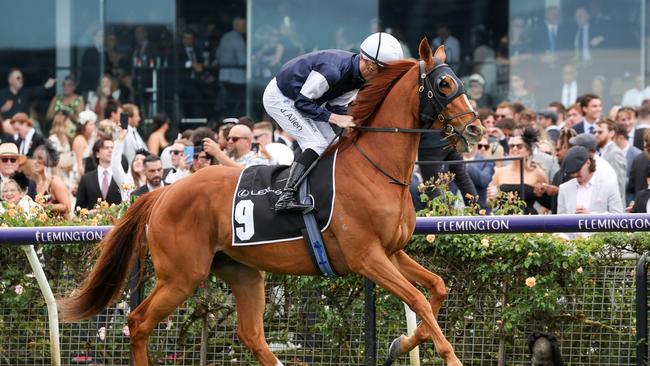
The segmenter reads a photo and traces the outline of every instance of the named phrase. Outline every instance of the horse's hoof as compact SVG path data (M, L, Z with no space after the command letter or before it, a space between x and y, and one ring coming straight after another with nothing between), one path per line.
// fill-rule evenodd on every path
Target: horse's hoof
M401 344L402 339L406 338L405 334L400 336L392 341L389 347L388 357L392 359L396 359L400 357L403 353L400 346Z

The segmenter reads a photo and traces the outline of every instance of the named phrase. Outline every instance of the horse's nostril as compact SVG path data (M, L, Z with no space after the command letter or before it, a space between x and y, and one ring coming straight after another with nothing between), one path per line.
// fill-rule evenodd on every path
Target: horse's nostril
M482 127L473 125L469 125L471 126L467 126L467 133L473 136L480 136L483 134Z

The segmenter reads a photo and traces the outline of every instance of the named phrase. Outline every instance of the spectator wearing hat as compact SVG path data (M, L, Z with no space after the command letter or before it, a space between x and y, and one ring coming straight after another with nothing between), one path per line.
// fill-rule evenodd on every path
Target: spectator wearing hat
M623 206L617 185L614 181L600 177L595 174L597 165L594 158L590 154L588 150L581 146L574 146L568 150L563 163L564 171L573 178L560 185L558 196L558 214L618 213L623 213Z
M577 135L569 140L570 147L577 146L582 146L586 148L589 153L590 157L594 159L597 167L596 171L596 175L601 176L605 179L613 181L616 179L615 183L618 184L618 177L616 177L616 172L612 166L605 160L597 154L597 146L595 136L588 133L583 133Z
M15 121L15 124L19 138L16 143L19 147L19 152L27 157L31 157L36 148L44 143L44 139L42 135L35 130L33 126L33 121L24 113L18 113L11 118Z
M558 116L552 109L548 109L539 113L538 116L540 126L545 130L550 140L555 144L560 133L560 129L557 124L558 120Z
M85 173L84 159L85 159L92 155L92 149L96 136L96 129L97 115L92 111L87 109L79 114L79 121L80 127L77 129L76 134L72 142L72 148L75 159L76 181Z
M650 207L648 207L650 195L650 164L648 164L645 171L646 186L645 189L639 190L636 194L632 203L631 212L634 213L650 213Z
M616 124L613 120L606 118L596 123L595 137L598 150L598 154L602 159L606 161L614 168L616 176L618 180L620 194L623 202L625 201L625 182L627 174L627 161L624 153L613 141L615 136Z
M24 155L19 154L16 144L11 142L0 143L0 183L8 179L13 179L19 183L23 191L26 191L28 196L34 199L36 195L36 183L32 180L27 178L27 176L22 172L18 171L19 166L27 160Z
M485 79L479 74L476 73L469 76L467 80L469 84L468 95L470 99L476 101L477 107L480 108L494 108L494 98L489 94L485 92Z

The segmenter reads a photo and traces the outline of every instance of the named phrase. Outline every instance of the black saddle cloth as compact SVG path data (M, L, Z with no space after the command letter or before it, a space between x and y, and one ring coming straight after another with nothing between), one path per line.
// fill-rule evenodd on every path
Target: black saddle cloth
M302 238L301 229L305 228L302 213L276 213L274 207L288 176L289 167L284 165L274 166L252 166L243 170L239 179L233 200L232 220L233 238L233 245L238 246L264 244ZM336 152L331 152L326 154L301 184L308 184L308 191L313 198L314 206L314 214L320 230L324 231L329 225L331 219L335 190L334 174L335 170Z

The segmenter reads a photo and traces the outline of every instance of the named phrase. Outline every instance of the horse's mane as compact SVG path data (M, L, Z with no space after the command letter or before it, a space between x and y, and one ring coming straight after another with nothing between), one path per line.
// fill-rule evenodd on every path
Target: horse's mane
M390 90L395 83L414 66L415 62L411 60L401 60L389 64L380 71L377 76L361 88L354 102L349 106L348 113L354 117L355 124L359 126L367 125ZM330 147L327 151L338 149L342 151L348 148L357 139L358 131L353 131L339 140L339 142Z
M363 125L367 124L396 81L400 79L403 75L413 67L415 61L409 60L402 60L390 64L380 70L376 77L366 84L359 92L354 102L350 105L349 114L354 117L356 125Z

